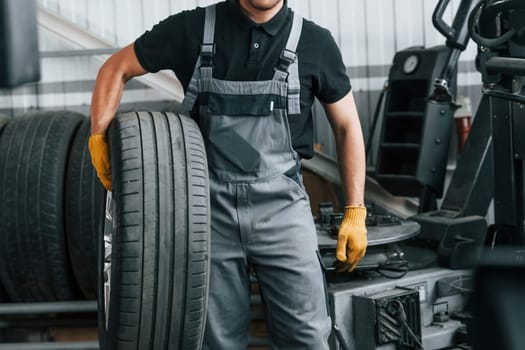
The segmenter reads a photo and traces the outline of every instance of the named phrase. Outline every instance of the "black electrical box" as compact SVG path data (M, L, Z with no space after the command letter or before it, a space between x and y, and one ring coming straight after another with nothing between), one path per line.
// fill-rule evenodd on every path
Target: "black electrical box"
M437 46L432 48L414 47L396 53L389 75L389 88L386 95L375 177L382 186L395 195L416 197L420 195L423 186L430 187L439 198L442 193L450 140L450 132L453 120L443 113L442 118L436 117L432 105L428 102L428 98L433 90L435 80L442 73L447 61L448 48L444 46ZM452 81L450 86L452 94L455 95L456 87L456 82Z
M36 0L0 0L0 88L12 88L27 83L39 81L40 77L36 5Z
M374 350L383 345L388 344L395 344L397 349L414 349L417 345L421 343L422 335L420 303L419 292L411 289L395 288L377 294L364 296L353 296L354 321L354 332L356 345L356 349L363 350Z

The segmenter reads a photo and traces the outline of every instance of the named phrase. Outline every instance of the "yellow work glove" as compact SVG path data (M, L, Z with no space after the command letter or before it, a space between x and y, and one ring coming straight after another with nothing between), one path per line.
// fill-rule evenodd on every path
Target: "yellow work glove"
M107 142L105 134L94 134L89 137L88 144L89 149L91 157L92 163L96 171L98 177L100 181L106 189L111 192L112 188L111 163L110 161L109 146Z
M344 217L339 229L336 252L336 257L338 261L336 263L336 268L338 272L347 271L352 271L365 254L368 242L367 239L366 218L367 214L366 207L362 206L346 206L344 210Z

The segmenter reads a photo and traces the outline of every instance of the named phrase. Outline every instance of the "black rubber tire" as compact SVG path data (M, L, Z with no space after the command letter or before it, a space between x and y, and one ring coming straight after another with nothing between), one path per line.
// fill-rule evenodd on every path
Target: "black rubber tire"
M0 283L0 303L1 303L9 301L9 298L1 282ZM1 138L2 131L5 126L9 120L10 118L6 117L8 116L2 115L0 113L0 136Z
M0 136L2 131L2 130L8 122L11 119L8 117L0 114Z
M0 304L3 303L9 302L10 300L9 295L8 297L7 293L1 284L0 285Z
M204 145L197 125L187 117L170 113L157 113L139 112L120 115L113 121L108 134L111 152L114 202L111 278L108 323L106 329L102 288L99 292L99 332L102 349L176 350L181 349L195 350L201 348L205 324L208 292L210 219L207 163ZM103 288L103 273L99 270L99 286ZM99 266L104 264L99 257ZM99 241L101 250L104 245Z
M64 225L64 185L69 148L82 119L81 115L70 112L39 112L12 119L3 130L0 140L0 280L12 301L46 301L67 300L75 298L77 289L72 273L67 252Z
M102 229L104 215L105 191L96 174L95 170L92 165L88 147L88 140L90 133L90 120L85 117L73 141L69 157L66 182L66 230L69 254L73 271L80 290L86 299L96 300L97 292L97 276L98 272L97 265L97 241Z

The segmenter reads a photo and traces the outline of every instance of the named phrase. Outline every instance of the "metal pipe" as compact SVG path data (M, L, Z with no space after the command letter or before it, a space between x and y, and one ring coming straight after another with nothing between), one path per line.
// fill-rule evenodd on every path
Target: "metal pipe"
M493 57L488 59L486 63L486 68L488 73L495 74L499 73L507 75L525 76L525 59L521 58L503 57Z
M72 301L70 302L52 302L30 303L12 303L0 304L0 315L18 315L25 314L27 315L53 313L84 313L97 312L97 301Z
M97 49L87 49L65 50L41 51L39 54L40 58L54 58L75 57L93 56L102 55L111 55L121 49L119 48L99 48Z
M0 319L0 329L17 329L38 328L61 327L87 327L96 326L98 323L96 317L88 318L83 317L81 318L71 318L57 319L53 318L49 319L4 319Z
M47 342L45 343L8 343L0 344L0 350L99 350L99 342Z

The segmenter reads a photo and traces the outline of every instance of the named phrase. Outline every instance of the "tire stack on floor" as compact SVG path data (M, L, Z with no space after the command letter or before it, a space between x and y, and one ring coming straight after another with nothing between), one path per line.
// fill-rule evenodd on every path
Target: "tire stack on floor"
M168 113L127 113L116 118L108 133L111 148L114 189L111 258L111 294L99 293L97 287L103 287L105 193L94 173L88 151L89 119L76 113L62 111L58 112L37 112L14 118L0 117L0 282L11 301L30 302L92 299L99 298L99 331L102 349L199 349L202 342L206 310L209 263L209 205L206 157L201 135L195 123L187 117ZM110 314L104 315L105 303Z
M98 179L91 163L91 159L87 145L87 141L90 134L90 121L86 118L81 125L71 147L65 181L66 187L65 200L66 212L65 223L69 255L73 272L80 290L85 298L96 300L97 292L98 265L97 260L97 242L102 231L104 214L105 192Z
M72 112L36 112L9 121L2 132L0 140L0 241L0 279L11 300L16 302L72 300L78 298L79 294L69 261L64 221L66 213L64 199L66 191L66 176L69 152L77 131L85 117Z
M7 293L1 282L0 283L0 303L5 302L9 300ZM0 137L1 137L3 129L9 120L9 117L0 114Z

